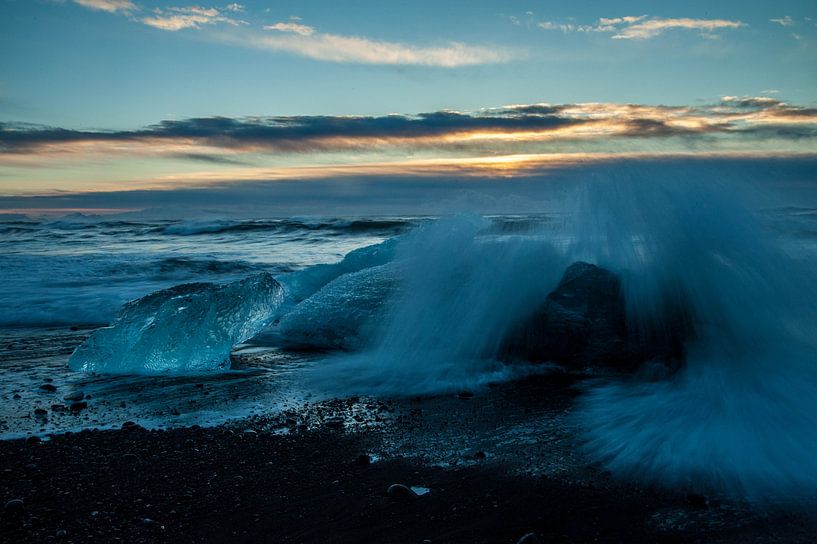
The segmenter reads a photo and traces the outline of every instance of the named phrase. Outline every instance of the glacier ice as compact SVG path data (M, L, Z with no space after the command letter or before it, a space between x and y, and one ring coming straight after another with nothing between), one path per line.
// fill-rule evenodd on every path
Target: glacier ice
M96 331L76 349L69 361L70 368L79 371L120 374L187 373L220 370L229 367L229 354L233 346L255 335L271 321L284 298L283 288L269 273L261 273L238 281L222 285L207 283L184 284L156 292L124 305L112 325Z
M385 305L399 289L398 267L392 264L386 264L342 275L327 284L315 294L298 304L293 310L282 317L279 324L278 332L285 345L298 348L321 349L355 349L363 347L363 343L373 335L376 325L376 317Z

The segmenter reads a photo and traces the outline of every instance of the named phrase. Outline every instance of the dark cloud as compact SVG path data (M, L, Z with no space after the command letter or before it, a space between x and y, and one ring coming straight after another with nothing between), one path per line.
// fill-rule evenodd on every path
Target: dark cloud
M569 125L583 124L588 121L555 116L501 115L476 115L443 111L412 116L392 115L378 117L356 116L304 116L249 118L208 117L179 120L166 120L141 130L129 131L82 131L32 125L0 123L0 152L26 151L42 145L88 141L144 141L154 139L192 139L202 143L226 148L256 146L295 151L305 143L335 138L347 139L364 138L417 138L438 136L450 133L480 130L511 131L526 130L546 130Z
M427 112L416 115L356 116L292 116L232 118L228 117L205 117L163 121L139 130L125 131L78 130L35 125L0 123L0 152L10 153L36 151L44 146L76 143L113 142L158 143L158 151L162 152L161 143L166 141L215 148L200 151L193 149L187 159L217 163L238 164L234 158L217 153L218 149L236 151L301 152L369 147L383 144L430 145L472 145L458 141L434 142L433 138L472 132L502 133L527 132L542 134L571 127L605 125L608 130L584 131L578 136L560 131L560 137L585 139L612 137L664 137L727 133L733 134L772 133L778 137L803 138L813 134L817 119L817 108L795 107L767 97L725 97L718 105L698 108L609 104L515 105L469 113L450 111ZM790 128L778 127L772 131L762 125L789 123Z

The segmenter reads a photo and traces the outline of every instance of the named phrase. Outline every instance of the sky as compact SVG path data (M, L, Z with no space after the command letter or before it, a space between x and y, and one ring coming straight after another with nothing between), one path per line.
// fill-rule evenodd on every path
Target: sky
M301 181L307 199L319 180L378 179L508 179L564 170L569 166L664 158L807 158L817 152L817 3L804 0L750 1L429 1L257 1L204 3L128 0L0 0L0 159L0 208L65 207L65 195L85 195L100 210L159 205L167 192ZM125 194L148 191L156 195L152 201Z

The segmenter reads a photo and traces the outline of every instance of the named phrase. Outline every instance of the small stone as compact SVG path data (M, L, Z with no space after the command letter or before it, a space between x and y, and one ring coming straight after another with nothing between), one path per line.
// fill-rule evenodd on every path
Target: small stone
M357 465L368 465L371 463L371 459L369 455L367 454L360 454L356 459L354 463Z
M465 390L458 393L457 396L460 399L465 400L473 398L474 394L470 391Z
M16 400L17 399L21 399L21 396L18 394L14 394L12 398Z
M138 462L139 458L136 454L131 453L127 453L122 456L122 460L128 463L132 464Z
M474 458L478 460L482 460L486 459L486 455L485 452L481 451L477 451L474 455Z
M82 410L87 408L87 402L81 401L79 402L73 402L70 406L69 404L69 409L73 412L78 412Z
M83 392L81 391L74 391L63 397L65 401L79 401L83 400L84 396Z
M37 444L41 442L41 439L37 436L31 436L26 439L26 441L27 443L32 444Z
M708 502L707 497L701 494L692 493L687 495L687 504L691 507L695 509L703 509L707 508Z
M65 406L61 404L52 404L51 406L51 410L54 411L61 411L65 410Z
M135 429L139 427L135 422L131 421L124 421L121 427L123 429Z
M67 532L67 531L63 529L60 529L56 531L55 536L56 538L61 539L66 537L68 533Z
M47 415L48 411L44 409L40 408L38 408L34 410L34 414L38 416L43 416Z
M387 489L387 494L394 499L402 501L412 501L417 499L418 495L409 487L405 485L401 484L393 484Z
M144 518L140 520L140 524L147 527L147 526L151 526L155 524L155 521L149 518Z
M40 388L38 389L49 392L55 392L57 388L53 384L49 383L45 383L38 387Z
M527 533L518 540L516 544L541 544L541 541L535 533Z
M10 513L20 513L24 511L24 503L22 499L12 499L6 503L4 508L5 512Z

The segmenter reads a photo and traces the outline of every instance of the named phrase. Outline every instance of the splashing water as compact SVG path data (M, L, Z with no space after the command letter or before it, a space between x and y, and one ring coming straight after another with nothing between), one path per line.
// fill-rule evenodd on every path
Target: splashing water
M687 366L669 380L631 380L589 388L578 415L586 436L588 452L619 474L644 478L671 485L686 485L737 494L761 502L817 493L817 290L812 269L785 254L754 217L735 201L737 192L686 184L639 183L632 181L589 185L582 189L574 217L575 243L571 251L622 272L629 320L641 327L662 326L654 321L670 301L682 300L691 313L695 337L687 348Z

